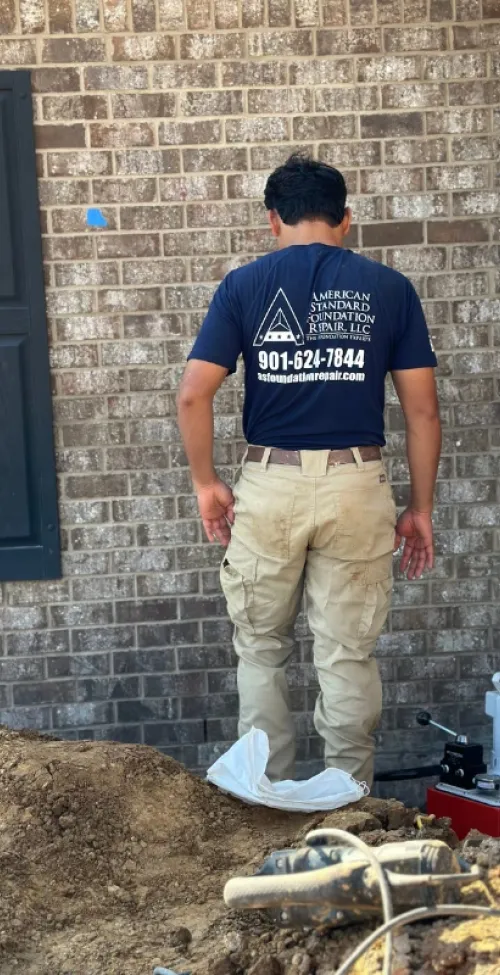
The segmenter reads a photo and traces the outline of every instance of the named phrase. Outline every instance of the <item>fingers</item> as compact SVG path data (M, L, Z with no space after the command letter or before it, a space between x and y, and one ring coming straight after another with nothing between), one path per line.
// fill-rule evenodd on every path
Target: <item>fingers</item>
M226 510L226 518L230 525L233 525L234 523L235 518L234 507L235 502L234 501L230 504Z
M227 547L229 543L231 535L230 526L223 517L220 519L203 520L203 525L207 539L211 543L218 541L222 546Z
M419 579L424 572L434 568L434 553L432 544L422 544L420 540L415 537L411 537L406 539L400 566L402 573L407 575L408 580Z
M402 556L400 564L401 571L404 575L410 564L415 544L415 538L406 538Z

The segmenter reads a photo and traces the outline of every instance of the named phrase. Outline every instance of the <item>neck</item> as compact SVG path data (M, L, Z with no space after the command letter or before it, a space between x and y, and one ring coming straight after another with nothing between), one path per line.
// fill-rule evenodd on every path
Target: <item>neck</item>
M304 221L294 226L282 224L277 246L281 249L295 245L304 245L318 243L330 246L343 247L343 233L340 227L331 227L323 221Z

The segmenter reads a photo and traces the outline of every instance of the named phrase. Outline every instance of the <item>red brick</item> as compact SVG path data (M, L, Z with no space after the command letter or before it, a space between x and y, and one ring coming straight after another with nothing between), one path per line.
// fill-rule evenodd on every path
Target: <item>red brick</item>
M316 58L289 63L290 85L306 85L313 86L341 84L352 82L354 78L354 65L352 59L344 59ZM275 84L281 84L284 82L270 80L262 83Z
M323 22L325 26L342 26L347 23L348 16L347 11L347 5L346 0L322 0ZM376 5L379 6L380 2Z
M173 64L154 65L152 69L153 79L153 87L165 90L172 91L178 88L213 88L217 86L217 66L212 63L177 63Z
M3 67L11 66L18 67L36 64L36 51L35 42L31 40L5 40L0 37L0 64Z
M214 0L214 9L215 27L218 29L228 29L240 27L239 20L239 5L238 0Z
M155 134L152 126L145 122L132 122L128 123L95 124L90 127L90 143L92 148L124 148L138 146L150 146L154 144Z
M70 33L73 28L73 10L71 0L47 0L48 4L48 16L50 33Z
M427 83L425 84L393 84L384 85L382 89L382 107L400 109L423 108L442 106L445 102L445 85Z
M328 142L320 145L318 149L318 159L343 170L346 167L358 167L377 166L381 164L381 142L362 141L360 142L350 142L342 143Z
M265 21L265 4L264 0L245 0L245 2L242 6L242 27L256 27L264 25Z
M427 0L403 0L403 19L406 23L413 24L427 19L428 13L428 4Z
M39 199L41 206L55 206L74 205L90 203L91 198L89 181L79 180L48 179L46 180L39 180L38 187Z
M65 234L76 233L83 233L88 230L87 219L87 210L82 208L52 209L52 229L53 233L61 233ZM102 212L107 222L107 229L112 230L117 230L116 212L107 208Z
M69 63L73 62L80 63L106 60L106 52L104 40L97 38L55 38L43 41L42 52L42 61L48 63Z
M423 188L423 169L412 169L404 168L399 170L395 169L367 170L361 172L361 186L362 192L369 193L398 193L417 192Z
M420 223L402 223L390 222L388 223L365 225L362 228L363 247L374 247L381 246L385 247L402 245L423 243L423 225Z
M132 20L133 30L140 32L155 31L156 27L156 10L154 0L131 0Z
M99 67L92 67L84 69L84 85L86 89L94 90L144 89L148 87L148 76L146 67L132 66L116 66L107 65Z
M126 289L104 290L98 292L98 310L103 311L116 312L149 311L161 308L161 292L159 288L139 289Z
M451 157L455 162L464 161L466 162L471 161L486 160L494 158L495 147L492 139L488 136L478 136L474 138L457 138L451 140Z
M243 92L234 90L224 91L206 91L197 91L181 92L179 100L179 115L184 116L211 116L243 114Z
M85 147L85 129L82 124L78 123L73 125L52 125L48 124L35 126L35 132L36 148L41 149Z
M157 192L156 180L152 178L134 178L132 179L113 179L93 180L92 185L93 199L94 203L149 203L155 201Z
M103 176L112 172L112 161L111 154L107 152L87 152L50 152L47 158L48 176Z
M192 122L162 122L159 127L159 143L165 145L191 145L217 143L221 141L222 129L222 124L218 121L194 121Z
M158 235L146 234L142 235L130 234L120 234L118 235L107 235L98 237L96 243L97 256L99 258L154 257L160 255L160 241Z
M424 60L424 78L428 80L446 80L456 78L477 78L484 77L488 74L487 57L486 53L478 52L467 52L465 53L450 53L445 55L427 56Z
M135 260L123 263L123 283L137 286L157 284L165 284L180 283L186 281L186 266L181 260L163 260L155 261L151 260L139 261Z
M101 119L107 117L107 101L105 96L83 95L57 95L42 97L42 110L44 119L51 122L63 120L88 119Z
M21 32L24 34L33 34L45 31L46 23L45 5L44 0L20 0L20 18Z
M120 208L120 225L122 230L131 230L142 231L167 229L174 230L182 227L183 213L181 206L147 206L129 207L125 206Z
M447 31L444 27L423 27L391 28L384 28L384 34L385 48L387 52L401 53L407 51L439 51L446 50L448 45Z
M43 252L45 261L64 260L83 260L90 259L93 255L93 249L91 237L73 237L57 237L45 238L43 241Z
M354 138L355 134L356 120L354 115L320 115L318 116L305 116L302 118L295 118L293 121L293 136L295 140L342 139Z
M414 136L423 135L423 118L421 113L391 113L389 114L383 114L361 115L360 121L362 138L370 138L407 136L409 135Z
M474 134L489 131L489 114L486 109L470 108L457 108L440 112L429 112L426 116L427 134L439 134L448 133L456 135L463 134Z
M187 223L188 227L219 227L244 226L251 222L247 203L237 203L227 203L221 204L217 203L193 204L188 204L187 209Z
M127 0L102 0L104 26L106 31L126 31L129 27L129 14ZM168 2L168 0L163 0L163 2Z
M117 37L112 38L112 60L128 62L133 61L158 61L171 60L175 58L175 47L174 40L170 35L160 35Z
M166 30L181 30L186 26L185 19L185 5L184 0L159 0L159 28Z
M285 27L290 26L292 18L291 0L268 0L268 11L269 25L272 27Z
M196 33L181 35L180 42L181 60L213 60L239 58L244 57L245 37L243 33L213 33L197 34Z
M176 150L129 149L116 152L116 174L121 176L136 175L151 175L180 172L180 153Z
M47 92L54 92L79 91L80 87L80 72L78 68L58 68L45 67L34 69L31 75L32 85L32 89L34 93Z
M227 253L229 248L228 233L224 230L215 229L207 231L198 230L164 235L164 252L166 256Z
M248 32L248 52L250 57L284 57L297 55L302 56L309 56L313 54L313 35L311 31L305 30L298 31L270 31Z
M453 4L452 0L431 0L430 5L430 20L437 22L449 21L453 20Z
M111 96L112 115L116 118L137 118L150 119L160 117L167 117L175 115L176 105L175 93L147 93L132 94L117 94Z
M317 53L321 56L376 53L381 51L381 33L379 28L354 28L350 30L321 30L317 32Z
M224 195L224 184L222 176L198 175L200 176L166 177L160 180L160 199L167 202L174 202L200 200L215 200L222 199Z
M16 5L14 0L0 0L0 34L16 33Z
M211 9L211 5L210 0L185 0L186 11L187 15L187 25L190 30L201 30L208 29L212 26Z
M314 95L316 111L329 113L340 112L352 112L376 110L379 106L379 93L377 87L362 86L358 85L354 87L340 86L336 88L321 88L315 91Z
M80 33L85 33L100 30L100 7L99 0L79 0L76 4L76 31Z
M448 145L446 139L431 138L424 140L407 139L389 140L385 141L385 165L412 165L430 163L445 162L447 158Z

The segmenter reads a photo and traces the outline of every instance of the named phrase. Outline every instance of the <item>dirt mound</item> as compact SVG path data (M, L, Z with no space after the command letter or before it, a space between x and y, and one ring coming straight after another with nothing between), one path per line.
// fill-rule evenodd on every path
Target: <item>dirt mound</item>
M275 930L265 916L227 913L221 899L224 883L231 875L252 873L270 851L301 843L307 831L320 823L350 830L373 844L415 836L415 810L407 810L400 802L367 799L337 812L306 817L246 806L224 795L151 748L110 743L69 742L0 730L0 975L146 975L156 964L203 975L327 975L370 928L365 926L324 936ZM472 941L466 933L461 950L465 961L454 968L446 955L446 967L432 968L437 949L426 960L424 946L418 952L425 974L437 971L462 975L476 973L470 962ZM496 854L478 837L467 848L469 858L489 856L494 867ZM457 842L446 820L426 827L452 844ZM358 975L378 972L378 948L358 969ZM483 929L483 958L489 959L491 937ZM500 946L491 963L500 966ZM490 975L489 968L477 968L478 975ZM401 958L406 957L404 950L404 934L399 947Z

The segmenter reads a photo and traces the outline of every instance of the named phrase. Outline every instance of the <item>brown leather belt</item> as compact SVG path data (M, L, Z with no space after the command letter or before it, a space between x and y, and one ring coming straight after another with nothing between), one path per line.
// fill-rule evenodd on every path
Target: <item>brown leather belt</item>
M269 464L301 466L301 462L300 451L272 448L270 453L269 460ZM339 450L331 450L329 454L328 465L332 466L355 463L355 459L350 449L343 449ZM380 447L374 446L359 447L360 454L363 461L374 461L381 460L382 456ZM249 446L247 454L247 460L252 461L261 461L264 455L265 447Z

